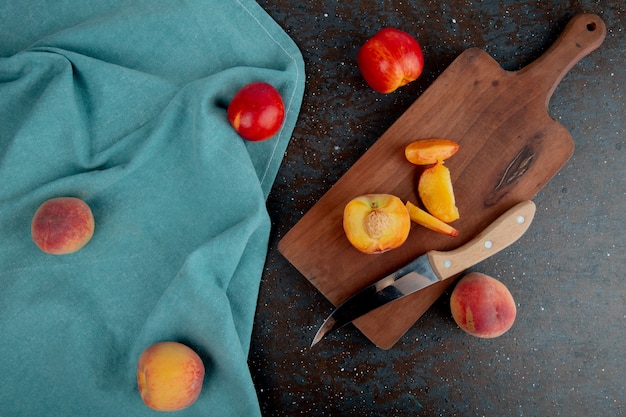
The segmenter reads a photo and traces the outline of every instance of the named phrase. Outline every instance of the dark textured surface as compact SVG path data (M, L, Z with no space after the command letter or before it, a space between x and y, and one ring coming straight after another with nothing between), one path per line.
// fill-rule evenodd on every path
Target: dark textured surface
M264 416L626 416L626 301L624 232L626 159L624 155L625 120L626 7L622 1L475 2L471 1L329 1L305 2L266 0L259 2L292 37L303 53L307 74L306 91L300 117L267 205L274 225L258 303L249 362ZM308 347L318 327L333 307L277 250L277 242L464 49L474 46L484 49L507 70L518 70L540 56L554 41L572 16L580 12L596 13L606 21L608 33L603 45L573 68L557 88L549 104L550 114L570 131L577 147L571 160L534 199L539 209L530 231L515 245L474 268L506 283L519 306L516 323L508 333L496 339L480 339L464 334L450 316L447 291L390 351L379 350L352 326L342 329L312 349ZM364 83L356 65L356 53L361 44L383 26L394 26L413 34L422 45L427 66L419 80L389 95L376 94Z

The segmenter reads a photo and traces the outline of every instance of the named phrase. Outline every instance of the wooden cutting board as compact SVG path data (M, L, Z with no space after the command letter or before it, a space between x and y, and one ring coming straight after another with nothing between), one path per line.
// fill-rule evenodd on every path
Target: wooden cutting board
M278 249L335 307L353 294L431 249L450 250L468 241L506 210L521 201L531 199L568 160L574 149L572 137L564 127L548 115L548 102L557 85L573 65L601 45L606 34L605 23L597 15L583 14L574 17L551 48L533 63L518 71L508 72L482 50L474 48L464 51L437 79L279 242ZM346 238L342 226L343 209L347 202L357 196L370 193L389 193L418 204L416 182L420 169L405 160L404 149L409 142L431 137L451 139L461 144L459 151L445 163L451 172L460 219L452 224L460 231L458 237L448 237L413 224L408 240L399 248L377 255L362 254L352 247ZM353 322L374 344L383 349L390 349L455 279L449 279L380 308ZM320 326L326 317L319 317Z

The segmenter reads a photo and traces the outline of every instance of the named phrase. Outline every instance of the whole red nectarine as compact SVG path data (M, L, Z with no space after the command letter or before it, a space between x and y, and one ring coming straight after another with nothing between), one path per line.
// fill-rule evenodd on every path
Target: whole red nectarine
M415 80L421 75L424 65L424 60L421 47L415 38L403 31L393 28L383 28L361 46L357 55L357 64L365 80L371 88L378 92L386 94L394 91L398 88Z
M244 86L237 92L228 105L227 114L230 123L240 136L249 141L262 141L268 139L276 134L280 129L283 123L285 114L283 101L281 95L271 84L264 82L253 82Z
M516 316L516 305L510 292L504 284L492 277L476 272L472 272L461 278L451 293L450 305L453 318L460 327L469 334L483 338L493 338L502 335L512 327Z

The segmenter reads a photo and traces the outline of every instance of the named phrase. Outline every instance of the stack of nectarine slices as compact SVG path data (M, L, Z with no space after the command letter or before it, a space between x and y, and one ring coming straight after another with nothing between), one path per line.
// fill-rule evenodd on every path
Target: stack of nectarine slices
M459 232L447 223L457 220L460 216L455 200L450 172L444 164L444 160L455 154L460 147L456 142L445 139L422 139L410 143L405 149L406 160L416 165L431 165L421 173L418 183L418 194L426 210L426 212L410 202L406 202L413 221L430 229L455 237Z

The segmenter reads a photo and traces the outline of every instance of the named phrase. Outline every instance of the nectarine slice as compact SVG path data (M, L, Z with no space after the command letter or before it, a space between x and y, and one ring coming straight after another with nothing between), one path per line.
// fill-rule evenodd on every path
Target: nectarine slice
M449 169L444 165L442 161L438 161L435 165L425 170L420 177L418 184L418 193L427 211L434 216L444 222L448 223L460 218L458 209L456 206L452 183Z
M381 253L398 247L406 241L410 230L411 222L407 208L398 197L388 194L369 194L354 198L344 207L343 225L346 236L352 245L360 251L368 254Z
M449 140L432 138L434 139L424 139L415 141L406 146L405 151L405 156L408 161L417 165L429 165L437 163L440 160L444 160L455 154L459 150L459 146L456 142Z
M412 221L431 230L454 237L458 235L458 230L446 223L438 219L407 200L406 206Z

